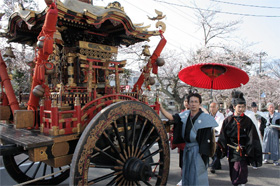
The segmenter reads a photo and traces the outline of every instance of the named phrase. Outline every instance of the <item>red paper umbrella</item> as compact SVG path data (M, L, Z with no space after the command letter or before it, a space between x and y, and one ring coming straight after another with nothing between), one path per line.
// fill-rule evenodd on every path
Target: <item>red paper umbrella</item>
M236 67L228 65L215 63L205 63L201 64L196 64L185 68L180 71L178 75L181 80L186 83L192 86L201 88L210 89L220 90L223 89L230 89L240 87L241 85L245 85L249 80L249 77L246 72Z

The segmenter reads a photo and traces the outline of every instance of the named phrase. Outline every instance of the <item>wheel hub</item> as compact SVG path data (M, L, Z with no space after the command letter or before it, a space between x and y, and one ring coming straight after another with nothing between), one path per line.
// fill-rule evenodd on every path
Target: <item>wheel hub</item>
M150 166L146 163L137 158L129 158L126 162L123 169L125 179L131 181L148 181L152 174L151 166Z

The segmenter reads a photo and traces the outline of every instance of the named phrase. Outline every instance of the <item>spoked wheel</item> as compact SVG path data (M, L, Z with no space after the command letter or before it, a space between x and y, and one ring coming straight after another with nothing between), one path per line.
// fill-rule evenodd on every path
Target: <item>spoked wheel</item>
M85 129L76 147L72 160L72 166L70 174L70 185L90 185L94 184L99 185L166 185L169 169L169 160L170 154L167 135L165 128L156 112L146 105L142 103L134 101L126 101L113 104L105 108L95 116Z
M29 161L29 156L23 153L15 155L7 155L3 156L3 162L6 169L9 174L16 182L21 183L32 180L40 178L40 177L55 173L58 173L53 175L36 181L31 183L28 183L28 185L56 185L62 182L68 178L69 176L69 166L60 167L58 168L54 168L42 162L33 162Z

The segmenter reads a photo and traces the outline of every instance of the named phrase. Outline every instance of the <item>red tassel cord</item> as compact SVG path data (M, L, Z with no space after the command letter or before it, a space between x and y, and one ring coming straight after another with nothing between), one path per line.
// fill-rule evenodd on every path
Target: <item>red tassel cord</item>
M238 144L237 151L240 151L240 156L242 156L242 149L240 143L240 122L238 122L236 118L233 119L236 121L237 125L237 133L238 137L237 135L238 139L237 137L238 141Z

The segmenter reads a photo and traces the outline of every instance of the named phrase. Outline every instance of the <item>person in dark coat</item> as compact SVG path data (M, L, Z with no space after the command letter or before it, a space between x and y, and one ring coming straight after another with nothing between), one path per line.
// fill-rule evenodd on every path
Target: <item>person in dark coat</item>
M221 158L225 156L228 156L230 175L231 181L233 185L244 185L247 183L248 175L248 165L251 165L255 167L259 167L262 166L262 149L257 130L254 124L250 118L243 113L246 109L246 102L243 96L243 93L239 91L234 91L232 94L232 102L234 109L234 113L226 118L223 123L219 138L217 144L217 155Z
M259 111L258 110L257 104L254 102L252 102L251 106L252 110L255 114L257 121L258 119L259 124L258 128L261 134L262 139L264 135L264 131L266 127L267 120L262 116L264 114Z

